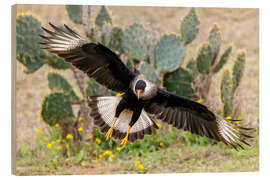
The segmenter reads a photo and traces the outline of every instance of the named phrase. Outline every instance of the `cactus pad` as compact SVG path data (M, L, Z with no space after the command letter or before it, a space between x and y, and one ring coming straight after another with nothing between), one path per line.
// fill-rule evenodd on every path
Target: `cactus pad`
M57 123L61 124L65 123L69 123L73 120L72 119L74 116L69 98L63 94L61 93L53 93L51 94L50 94L44 99L42 103L42 107L41 114L42 118L48 125L53 126Z
M179 95L187 97L192 97L192 92L191 83L193 79L190 73L182 68L179 68L179 69L175 71L170 73L166 73L164 76L164 86L168 91L173 92Z
M95 23L101 30L102 28L105 23L110 24L112 24L112 20L105 6L102 6L101 9L98 14L96 18Z
M221 83L221 99L224 105L223 109L224 115L224 117L228 116L232 114L233 106L233 93L232 80L230 76L230 73L227 69L223 74L222 80Z
M62 93L68 98L70 102L74 102L79 101L79 97L76 95L71 86L66 79L59 74L55 73L49 73L48 76L49 88L54 92L58 92Z
M157 73L153 67L150 65L145 63L143 64L142 64L139 70L141 74L144 74L145 78L152 82L156 84L158 84L158 77Z
M41 42L41 37L40 39L39 34L43 34L43 30L40 28L41 24L36 18L31 15L26 15L24 16L18 16L16 19L16 56L17 60L23 64L26 68L25 73L32 73L39 69L45 63L41 56L45 54L43 50L42 51L39 42Z
M51 55L48 59L48 65L51 67L55 69L64 70L69 69L71 67L70 63L65 62L63 59L53 54L51 54Z
M221 34L219 26L216 24L213 25L215 26L210 29L210 33L208 39L209 42L211 46L212 50L212 55L211 64L212 66L215 62L217 56L219 52L221 41Z
M229 46L225 51L221 57L217 65L214 67L213 72L215 73L219 72L221 68L225 65L229 58L230 54L232 50L232 46Z
M75 23L78 24L82 24L82 5L66 5L66 9L68 13L69 18Z
M100 87L101 87L97 82L91 79L88 81L87 89L86 87L86 93L87 97L99 95L100 91Z
M242 52L238 53L235 63L233 67L232 79L233 83L233 91L235 91L235 90L239 85L242 78L244 72L245 62L245 53L244 51L240 51Z
M207 73L206 74L210 72L211 62L212 55L211 48L210 44L206 42L204 43L202 43L199 48L198 52L197 61L196 63L197 67L199 73L205 73L203 74Z
M117 27L113 27L113 28L111 32L111 36L110 41L108 45L108 47L114 51L116 51L120 52L121 50L121 38L122 40L123 33L122 29Z
M200 22L199 21L194 8L193 9L192 7L187 16L185 16L181 25L181 33L182 39L185 43L186 44L190 43L195 38L197 33L198 33L199 27Z
M133 61L130 59L128 59L126 64L129 70L134 71L135 66Z
M164 72L173 71L177 69L182 63L184 59L186 53L186 49L183 42L180 39L180 38L175 35L170 34L172 35L165 35L161 37L156 46L154 51L155 53L155 61L157 68L160 72Z
M125 53L130 57L137 60L143 60L147 58L148 54L148 48L151 43L151 38L149 37L153 36L152 32L147 29L142 25L138 23L135 23L127 27L123 33L122 40L122 47Z

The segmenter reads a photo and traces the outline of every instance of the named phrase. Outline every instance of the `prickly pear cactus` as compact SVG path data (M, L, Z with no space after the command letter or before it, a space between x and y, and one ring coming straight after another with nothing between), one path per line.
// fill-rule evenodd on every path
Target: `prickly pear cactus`
M62 124L67 123L71 123L74 116L69 98L65 95L61 93L54 93L50 94L43 100L41 114L42 119L48 124L48 125L53 126L57 123Z
M223 75L221 83L221 99L224 105L223 109L224 117L232 115L233 105L233 87L232 80L230 76L230 72L227 70L223 73Z
M50 58L49 56L47 60L49 61L47 62L49 66L55 69L64 70L69 69L71 67L70 63L66 63L63 59L53 54L51 54Z
M111 50L121 52L121 41L123 34L123 32L121 28L117 27L113 27L111 32L111 36L110 40L108 44L108 46Z
M122 47L125 53L130 57L137 60L145 60L148 56L148 49L149 45L153 42L147 41L150 39L149 36L153 36L152 32L147 30L144 26L138 23L135 23L127 27L123 33L122 39L121 44L122 42Z
M146 63L145 63L143 64L142 64L139 70L141 74L142 74L146 77L145 78L152 82L156 84L158 84L158 77L157 73L154 68L150 65Z
M60 92L67 96L71 102L78 102L79 100L79 98L75 93L72 87L65 78L60 75L61 74L53 73L49 73L48 76L49 87L52 91L53 92Z
M215 73L219 72L226 63L228 60L232 50L232 45L230 45L224 52L221 57L219 61L215 67L214 66L213 72Z
M23 64L26 68L25 73L32 73L36 71L41 67L42 67L45 62L45 60L41 57L45 54L40 45L39 46L39 42L41 42L41 37L40 39L39 34L43 34L43 30L39 27L41 27L41 23L34 16L30 15L18 15L16 18L16 56L17 60Z
M102 28L105 23L110 24L112 24L112 20L106 8L104 7L106 6L102 6L101 9L98 14L96 18L95 23L101 30Z
M199 73L208 74L210 72L211 64L212 53L211 52L211 47L209 43L207 42L204 43L203 42L199 48L197 59L197 65L196 63L197 67Z
M198 34L199 26L200 22L199 21L194 8L193 9L192 7L187 16L185 16L181 24L181 34L182 40L183 40L185 44L187 44L193 41L196 36L197 32Z
M93 96L95 95L99 95L100 92L99 92L101 88L99 84L95 81L91 79L88 81L88 82L86 90L86 93L87 97Z
M213 27L211 28L210 29L210 33L208 39L208 40L211 46L212 54L211 65L215 63L216 58L219 52L221 41L221 34L220 29L218 25L218 24L215 23Z
M68 13L69 18L75 23L78 24L82 24L82 5L66 5L66 9Z
M164 77L164 83L163 85L168 91L173 92L179 95L187 97L192 97L192 92L191 83L193 79L193 78L190 73L186 70L180 67L179 69L175 71L170 73L166 73Z
M232 79L233 83L233 91L235 91L235 90L239 85L243 75L245 64L245 51L241 51L237 56L235 63L233 67Z
M170 71L170 72L175 70L178 69L183 62L186 53L186 49L183 42L182 42L178 36L171 34L170 35L166 35L162 36L155 47L154 54L155 52L155 61L157 69L161 72L166 72Z

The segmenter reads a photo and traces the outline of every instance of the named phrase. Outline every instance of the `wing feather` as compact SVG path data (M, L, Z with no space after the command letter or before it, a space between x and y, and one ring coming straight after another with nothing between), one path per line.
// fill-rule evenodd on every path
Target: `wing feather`
M86 73L89 77L95 79L99 83L114 91L123 92L127 90L131 81L136 75L128 69L119 58L116 54L106 47L102 45L89 42L80 37L79 35L66 25L65 26L67 33L61 29L50 23L48 24L53 28L54 32L42 27L44 31L48 34L48 36L40 35L46 42L41 42L45 49L63 58L67 62L71 63L72 65Z
M207 107L201 104L180 96L173 94L162 89L158 89L157 95L150 101L146 104L145 108L146 112L150 113L155 118L163 121L176 127L200 136L205 136L216 141L220 141L237 149L238 147L243 148L241 144L242 143L249 145L245 140L246 139L253 138L243 132L246 131L251 130L251 128L247 128L239 127L232 123L219 116L210 111Z

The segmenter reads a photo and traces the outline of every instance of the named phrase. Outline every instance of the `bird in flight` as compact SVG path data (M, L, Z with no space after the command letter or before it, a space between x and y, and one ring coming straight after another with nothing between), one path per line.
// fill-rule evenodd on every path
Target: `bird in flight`
M99 127L101 132L106 134L106 139L112 138L121 140L122 147L124 147L128 141L133 142L139 139L143 139L144 135L151 135L154 129L159 129L156 120L163 121L177 128L201 136L205 136L233 147L237 150L238 147L243 148L242 144L249 145L245 139L253 138L244 132L251 129L237 126L233 121L240 121L238 120L227 120L211 111L204 105L184 97L174 94L156 86L155 84L149 81L137 71L130 71L127 67L115 53L100 43L93 43L83 38L66 25L64 25L65 31L54 25L49 23L53 30L52 31L42 27L48 36L40 35L45 41L40 43L44 46L43 49L55 54L82 71L102 85L113 91L124 94L121 96L96 96L90 97L89 107L92 109L90 115L94 120L94 124Z

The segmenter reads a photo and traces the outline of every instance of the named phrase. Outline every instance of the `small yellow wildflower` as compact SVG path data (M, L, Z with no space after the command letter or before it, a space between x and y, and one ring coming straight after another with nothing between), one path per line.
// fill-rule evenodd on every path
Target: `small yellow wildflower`
M135 164L138 165L140 164L140 161L136 161Z
M78 117L78 121L82 121L84 119L82 117Z
M100 138L96 138L96 141L98 144L101 143L101 139Z
M108 155L112 155L112 151L108 150L106 150L103 154L104 156Z
M84 167L86 166L85 162L81 162L81 166Z
M56 128L60 127L60 125L61 124L57 123L55 125Z
M57 146L57 150L59 151L63 148L60 146L61 145Z
M233 118L231 116L227 116L227 117L225 118L229 120Z
M139 164L138 166L140 171L143 171L144 169L144 168L143 164Z
M121 147L117 146L116 149L117 151L121 151Z
M73 138L72 134L67 134L66 139L73 139Z
M155 124L158 126L159 129L163 128L162 127L162 125L158 123Z
M35 131L39 134L42 134L42 129L40 128Z
M57 143L54 141L51 142L52 146L53 145Z
M57 139L56 142L59 143L61 142L61 139Z
M113 158L116 156L113 154L111 154L110 157Z
M79 130L77 131L82 132L83 130L83 128L81 127L77 129Z
M202 103L203 102L202 99L197 100L198 103Z
M50 142L48 145L47 143L47 148L50 149L52 148L52 144Z
M163 141L162 143L161 141L159 145L161 146L159 147L161 147L165 146L164 145Z
M102 154L101 154L99 155L99 159L101 159L105 156Z

